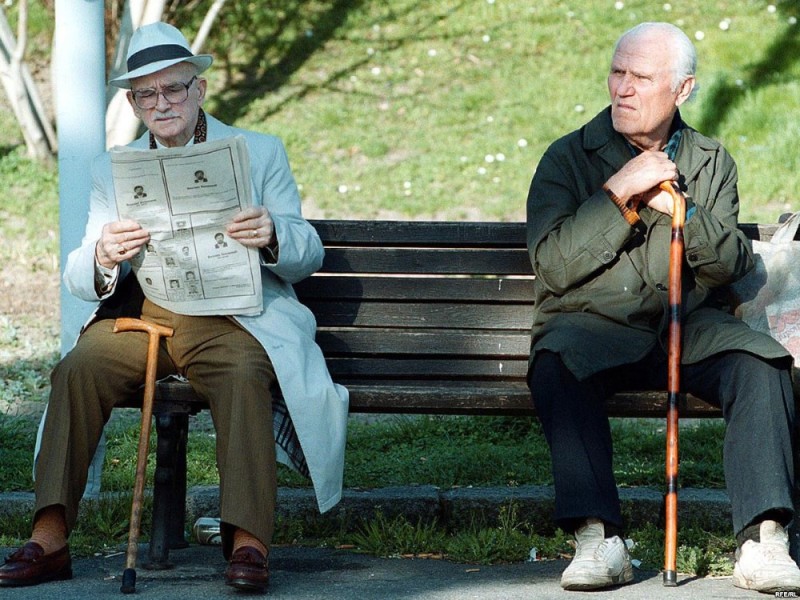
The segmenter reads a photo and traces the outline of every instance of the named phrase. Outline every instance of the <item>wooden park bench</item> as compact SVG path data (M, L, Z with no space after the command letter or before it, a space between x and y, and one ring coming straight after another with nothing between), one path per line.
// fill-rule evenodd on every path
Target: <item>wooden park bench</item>
M316 315L318 326L317 340L325 355L334 380L350 388L350 412L470 415L533 415L534 410L526 382L533 300L532 273L527 251L525 223L357 221L313 221L327 250L322 270L295 286L298 296ZM185 383L171 382L158 385L154 412L158 437L154 483L153 518L149 556L152 567L168 565L168 549L185 547L186 446L189 416L207 407ZM616 394L607 405L611 417L665 417L667 397L665 391ZM680 417L721 417L721 411L692 396L685 396L679 409ZM769 239L778 225L740 225L750 239Z

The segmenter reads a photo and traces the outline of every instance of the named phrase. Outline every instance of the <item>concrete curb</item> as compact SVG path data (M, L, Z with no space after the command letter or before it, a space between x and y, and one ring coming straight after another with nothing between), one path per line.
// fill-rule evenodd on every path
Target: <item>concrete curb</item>
M379 514L390 520L401 515L412 522L434 520L452 531L480 524L490 526L496 525L501 513L513 506L519 521L536 524L541 534L550 534L554 529L552 521L554 494L552 486L486 487L470 487L442 490L434 486L392 487L366 490L345 489L341 502L325 514L320 514L313 491L308 488L279 488L277 521L299 521L312 528L353 531L363 522L373 519ZM678 498L678 521L681 527L700 527L706 531L731 532L731 512L729 500L724 490L687 488L679 491ZM623 514L629 529L662 522L663 508L663 492L648 488L621 488L620 492ZM187 491L187 520L192 524L197 518L219 516L219 486L197 486ZM34 504L34 495L28 492L0 493L0 517L31 516Z

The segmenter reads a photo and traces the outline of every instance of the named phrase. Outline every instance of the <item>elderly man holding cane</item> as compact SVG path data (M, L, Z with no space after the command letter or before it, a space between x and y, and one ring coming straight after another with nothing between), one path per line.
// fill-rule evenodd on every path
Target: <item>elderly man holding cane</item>
M611 105L578 130L555 142L545 153L532 180L527 204L529 252L535 274L536 304L528 382L552 455L556 498L555 521L577 539L576 555L561 577L562 588L587 591L632 582L633 572L623 537L623 523L612 465L613 449L604 400L615 392L628 389L667 389L668 262L673 200L660 184L673 181L688 198L684 231L682 389L721 407L726 421L724 467L737 545L734 585L763 592L800 591L800 570L789 555L786 527L792 520L794 398L790 378L791 356L780 344L731 316L714 291L740 278L753 266L753 254L737 226L738 210L737 173L734 161L721 145L685 125L678 109L695 91L696 51L681 30L667 23L643 23L624 33L615 46L608 78Z
M300 198L280 139L227 126L201 110L208 83L201 75L212 63L211 55L193 55L184 36L172 26L158 22L138 28L131 39L126 73L111 82L125 89L133 111L142 120L148 131L129 146L143 152L162 147L183 146L243 135L250 154L250 182L254 205L236 214L227 225L226 237L246 247L259 249L263 305L258 315L190 316L173 313L144 297L129 264L150 240L150 233L132 220L118 220L109 153L102 154L93 164L90 212L82 245L70 254L63 278L72 294L100 305L72 350L53 370L51 394L36 469L36 502L32 538L0 567L0 586L22 586L72 577L68 537L77 520L78 506L87 478L87 469L112 408L120 398L136 394L143 380L148 335L140 332L113 333L115 317L136 317L174 330L174 336L162 339L157 364L157 375L183 374L199 395L209 402L217 436L223 551L229 562L225 575L226 584L248 591L264 591L268 581L268 553L274 526L277 458L311 477L321 511L328 510L340 500L347 412L347 391L332 382L315 337L314 315L298 302L291 286L320 268L324 251L315 230L301 215ZM276 383L281 386L282 400L271 396Z

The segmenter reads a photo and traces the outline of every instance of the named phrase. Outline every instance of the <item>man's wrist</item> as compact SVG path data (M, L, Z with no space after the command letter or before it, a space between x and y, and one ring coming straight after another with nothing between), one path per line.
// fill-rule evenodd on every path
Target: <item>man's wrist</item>
M277 236L274 236L274 240L266 246L261 248L263 254L269 263L274 264L278 263L279 252L279 248Z
M608 197L617 207L620 211L622 215L631 226L635 225L641 220L636 209L638 207L638 203L631 201L625 202L620 198L609 188L607 184L603 184L602 189Z

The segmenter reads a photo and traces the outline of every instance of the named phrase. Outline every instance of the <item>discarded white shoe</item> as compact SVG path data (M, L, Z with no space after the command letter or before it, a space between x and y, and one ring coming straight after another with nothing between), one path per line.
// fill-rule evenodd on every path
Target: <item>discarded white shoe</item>
M633 571L631 561L624 541L618 536L606 538L602 521L595 519L589 519L575 533L577 544L576 552L572 561L562 574L561 587L566 590L590 590L628 583L633 580Z
M784 592L800 592L800 569L789 554L789 545L788 536L784 528L776 521L766 520L761 523L759 528L760 542L748 540L736 551L736 562L733 575L733 584L738 587L766 593Z

